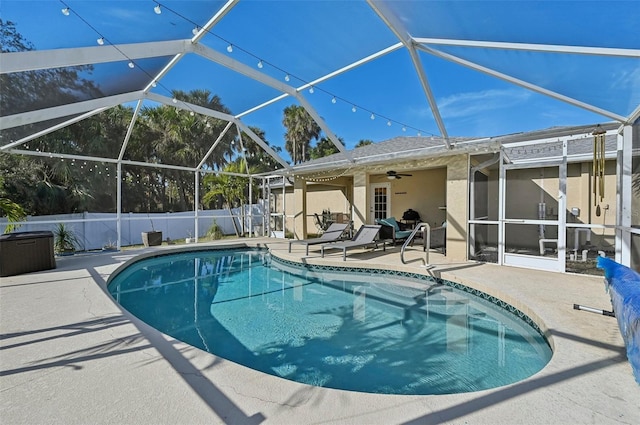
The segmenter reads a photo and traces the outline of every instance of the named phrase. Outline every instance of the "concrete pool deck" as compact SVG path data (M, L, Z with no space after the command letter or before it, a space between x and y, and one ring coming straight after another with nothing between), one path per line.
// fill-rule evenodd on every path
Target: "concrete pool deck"
M574 310L573 303L604 309L612 308L601 277L552 273L468 262L451 264L446 257L432 252L429 259L437 266L427 271L419 266L424 254L419 248L408 252L409 264L401 264L398 247L380 251L349 251L346 263L338 250L322 258L313 246L305 257L303 246L295 245L291 254L287 253L288 241L264 238L239 241L270 247L275 256L308 263L357 267L361 265L427 273L471 286L501 298L532 315L549 334L555 351L552 360L542 371L521 382L489 390L462 394L427 396L399 396L367 394L313 387L262 374L192 347L154 330L119 307L105 290L108 277L122 263L141 254L175 247L152 248L57 258L57 269L0 279L0 424L203 424L220 423L243 424L468 424L640 424L640 387L634 380L615 318Z

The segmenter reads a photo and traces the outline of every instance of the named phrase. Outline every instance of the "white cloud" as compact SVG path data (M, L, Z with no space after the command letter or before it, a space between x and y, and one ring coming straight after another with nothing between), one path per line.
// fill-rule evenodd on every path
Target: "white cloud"
M525 90L507 89L499 90L487 90L475 92L470 92L457 94L442 98L437 101L440 112L444 119L451 118L470 117L501 109L505 109L520 105L528 101L533 94Z

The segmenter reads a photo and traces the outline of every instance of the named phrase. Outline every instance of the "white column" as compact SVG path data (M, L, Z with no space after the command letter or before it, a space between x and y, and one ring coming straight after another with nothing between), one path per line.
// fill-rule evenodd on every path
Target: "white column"
M119 160L117 163L117 198L116 202L117 214L117 249L120 250L121 248L121 239L122 228L121 223L122 201L122 165Z
M249 237L253 237L253 217L252 198L252 183L253 179L250 175L249 178Z
M566 138L563 142L563 158L559 173L558 219L558 240L557 244L558 258L558 271L563 272L565 271L566 263L566 222L567 198L566 194L567 180L567 166L568 144Z
M499 198L498 215L499 219L498 232L498 265L504 265L505 241L505 226L504 222L505 216L506 179L506 171L504 165L504 155L503 151L500 151L499 185Z
M199 201L200 191L199 187L200 181L200 174L199 170L196 170L195 175L194 201L194 224L195 242L198 243L199 235Z
M618 212L615 247L616 251L615 258L617 262L626 266L630 267L631 259L631 235L630 230L632 222L632 153L633 143L632 139L633 129L631 125L624 126L622 134L618 136L617 169L617 192L616 199Z

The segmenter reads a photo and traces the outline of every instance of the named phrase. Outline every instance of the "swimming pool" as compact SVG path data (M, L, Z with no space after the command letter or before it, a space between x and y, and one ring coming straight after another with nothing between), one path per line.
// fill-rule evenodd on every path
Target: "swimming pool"
M362 392L396 394L443 394L475 391L509 384L531 376L543 368L551 358L551 349L535 326L492 302L465 292L450 283L411 279L401 273L385 273L379 270L328 270L322 267L302 268L295 264L271 258L266 251L247 249L243 250L213 250L168 254L137 261L112 276L108 288L113 297L130 312L153 327L175 338L224 358L262 372L311 385Z

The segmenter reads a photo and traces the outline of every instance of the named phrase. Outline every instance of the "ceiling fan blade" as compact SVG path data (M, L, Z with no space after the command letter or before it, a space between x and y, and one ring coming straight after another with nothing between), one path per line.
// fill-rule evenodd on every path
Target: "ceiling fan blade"
M402 175L403 176L412 176L411 174L399 173L395 172L397 171L390 170L386 172L386 175L390 178L400 179Z

